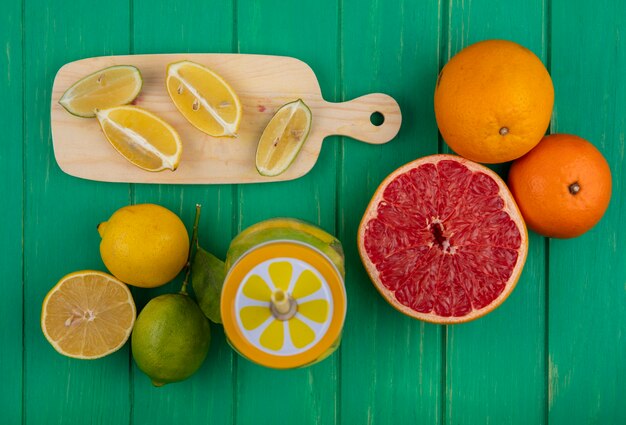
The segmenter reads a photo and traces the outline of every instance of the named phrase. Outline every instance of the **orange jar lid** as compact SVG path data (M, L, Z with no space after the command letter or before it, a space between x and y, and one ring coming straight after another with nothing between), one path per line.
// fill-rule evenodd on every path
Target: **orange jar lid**
M221 313L225 332L230 342L239 353L253 361L267 367L282 369L304 366L322 358L333 348L340 337L346 315L346 296L343 278L332 262L317 249L301 242L289 241L272 241L258 246L246 252L231 267L226 277L221 296Z

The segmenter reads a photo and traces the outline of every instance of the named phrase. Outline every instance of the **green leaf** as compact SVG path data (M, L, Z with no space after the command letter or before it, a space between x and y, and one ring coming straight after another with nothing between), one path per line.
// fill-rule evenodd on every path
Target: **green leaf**
M199 247L198 248L193 259L191 267L191 280L194 293L200 307L209 320L215 323L221 324L220 305L221 292L225 277L225 263L210 253Z

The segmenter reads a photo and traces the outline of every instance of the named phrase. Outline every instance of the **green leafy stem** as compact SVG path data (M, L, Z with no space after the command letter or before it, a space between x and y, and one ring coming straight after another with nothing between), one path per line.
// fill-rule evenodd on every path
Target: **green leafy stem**
M220 324L222 323L220 311L220 300L222 287L224 283L226 272L225 267L225 263L209 252L200 247L198 241L198 230L201 206L197 204L186 270L185 278L182 285L181 292L187 294L187 286L191 276L191 284L198 303L201 309L208 319L215 323Z

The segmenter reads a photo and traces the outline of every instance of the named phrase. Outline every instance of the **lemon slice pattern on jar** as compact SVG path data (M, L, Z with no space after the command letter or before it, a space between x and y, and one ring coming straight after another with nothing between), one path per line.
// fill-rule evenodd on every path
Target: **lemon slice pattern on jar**
M327 331L331 321L333 308L331 292L328 283L318 271L306 262L293 258L272 258L260 263L249 271L237 293L235 309L238 323L246 338L261 350L271 354L282 356L291 356L305 351L318 342ZM285 310L284 314L280 314L278 303L282 303Z

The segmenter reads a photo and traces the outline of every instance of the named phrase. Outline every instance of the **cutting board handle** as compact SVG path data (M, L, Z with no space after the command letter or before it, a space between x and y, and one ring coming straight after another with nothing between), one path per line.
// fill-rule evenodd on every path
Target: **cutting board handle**
M388 142L395 137L401 127L401 112L398 103L390 96L380 93L374 93L359 97L349 101L338 103L326 102L320 112L319 116L314 116L314 126L316 120L325 136L334 135L347 136L371 144L380 144Z

